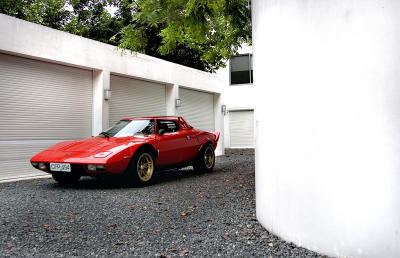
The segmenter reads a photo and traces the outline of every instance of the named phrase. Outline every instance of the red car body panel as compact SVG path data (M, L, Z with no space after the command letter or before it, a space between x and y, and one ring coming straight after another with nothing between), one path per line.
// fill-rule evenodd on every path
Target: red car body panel
M156 117L126 118L121 120L145 119L164 120L170 120L179 123L180 128L177 132L169 133L162 135L154 134L146 136L110 137L93 137L80 140L61 142L39 153L31 158L31 163L68 163L81 165L87 175L104 174L104 173L115 174L121 174L126 171L137 149L142 146L146 145L153 148L156 154L155 161L156 167L163 167L192 161L196 159L202 146L209 142L216 148L220 133L216 132L212 133L199 130L192 127L181 117L158 116ZM95 165L105 165L105 171L89 171L86 166L90 164ZM48 168L42 170L50 173ZM157 127L154 131L157 132Z

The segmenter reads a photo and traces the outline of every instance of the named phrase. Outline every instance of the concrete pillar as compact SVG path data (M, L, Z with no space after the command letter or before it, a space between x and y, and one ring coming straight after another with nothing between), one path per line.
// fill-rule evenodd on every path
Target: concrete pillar
M306 1L290 0L271 1L255 0L252 4L253 30L254 78L256 93L256 195L257 217L263 226L286 240L313 250L333 256L360 257L400 257L400 71L400 2L396 0L340 0L330 1L310 0Z
M179 98L179 85L167 84L166 87L166 97L167 115L169 115L173 116L177 115L177 110L175 102L175 100Z
M218 143L218 145L215 151L216 156L223 155L224 155L224 116L222 112L221 111L221 107L223 103L223 99L222 94L214 94L214 118L215 130L216 132L220 132L220 137Z
M93 111L92 130L92 135L98 135L102 131L109 127L109 113L108 100L104 100L104 90L110 90L110 72L102 70L93 70L93 108L92 113Z

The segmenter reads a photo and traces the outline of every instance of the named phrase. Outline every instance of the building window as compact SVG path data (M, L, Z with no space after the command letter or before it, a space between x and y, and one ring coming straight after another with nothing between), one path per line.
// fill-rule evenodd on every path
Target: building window
M240 55L232 57L230 61L230 83L231 85L240 84L246 84L253 83L253 75L252 58L252 54L242 54L244 55Z

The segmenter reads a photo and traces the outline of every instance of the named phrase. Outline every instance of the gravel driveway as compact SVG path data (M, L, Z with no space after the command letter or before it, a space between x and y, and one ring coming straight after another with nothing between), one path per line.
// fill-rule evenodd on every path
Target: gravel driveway
M90 257L127 256L161 257L166 256L191 256L202 257L206 256L277 257L321 257L318 254L283 241L266 231L257 221L255 217L254 174L254 152L247 150L230 151L226 156L217 158L215 172L208 174L201 174L189 169L165 172L157 176L154 184L143 188L127 186L119 182L85 178L75 187L63 187L57 184L51 179L40 179L6 183L0 184L0 256L40 256L57 257L86 256Z

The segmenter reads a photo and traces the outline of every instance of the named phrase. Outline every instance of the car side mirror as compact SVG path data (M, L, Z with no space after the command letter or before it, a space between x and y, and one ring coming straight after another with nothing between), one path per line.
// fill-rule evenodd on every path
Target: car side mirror
M163 129L159 129L158 132L158 133L161 137L164 133L165 135L165 130Z

